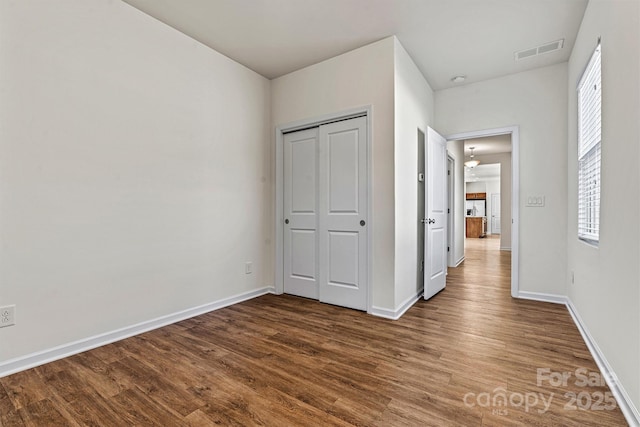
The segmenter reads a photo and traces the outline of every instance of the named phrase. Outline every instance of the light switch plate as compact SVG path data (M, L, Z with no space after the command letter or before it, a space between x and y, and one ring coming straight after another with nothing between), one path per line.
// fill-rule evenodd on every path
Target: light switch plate
M544 207L545 205L545 196L537 195L532 195L534 196L529 196L527 197L526 206L529 207Z

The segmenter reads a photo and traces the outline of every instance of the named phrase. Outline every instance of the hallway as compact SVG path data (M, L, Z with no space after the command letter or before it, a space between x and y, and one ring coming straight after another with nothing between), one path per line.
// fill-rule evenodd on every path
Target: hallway
M612 404L608 387L594 384L600 377L599 371L567 310L563 305L511 298L510 294L511 252L499 250L500 236L489 236L485 238L465 238L465 260L458 268L450 268L446 289L430 301L420 301L402 319L429 318L438 322L438 330L428 334L442 337L443 353L439 359L452 374L447 388L473 407L482 414L482 425L564 425L623 426L627 424L619 409ZM521 397L537 403L527 410L526 405L519 405ZM566 377L565 384L557 384L552 380L563 373ZM505 393L507 405L500 405L499 392ZM586 376L594 380L588 386L582 379ZM546 409L544 399L551 400L550 406Z
M489 235L484 238L465 238L465 261L457 268L450 268L448 279L453 284L473 282L475 284L465 291L474 293L469 295L470 299L492 299L500 297L510 296L511 256L511 251L500 251L500 235Z

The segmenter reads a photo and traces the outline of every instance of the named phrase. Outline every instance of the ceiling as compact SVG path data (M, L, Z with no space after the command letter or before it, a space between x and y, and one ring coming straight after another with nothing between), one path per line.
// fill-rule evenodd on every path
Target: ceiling
M501 135L488 137L476 138L463 141L465 161L470 160L470 147L474 147L474 155L478 161L478 156L512 152L511 138L511 134ZM497 179L500 177L500 165L496 163L494 164L487 164L482 162L474 168L464 167L465 177L465 182L470 182Z
M395 34L415 62L434 90L452 87L451 77L467 75L466 84L566 61L567 62L588 0L122 0L270 79L275 78ZM565 39L564 49L515 62L514 52L538 46L559 39Z
M464 148L465 160L468 160L471 153L470 148L473 147L473 153L477 156L502 153L507 153L512 151L511 140L511 135L508 134L494 136L477 138L465 140L463 141Z
M465 168L465 182L471 182L487 180L492 180L500 178L500 164L481 164L472 169Z

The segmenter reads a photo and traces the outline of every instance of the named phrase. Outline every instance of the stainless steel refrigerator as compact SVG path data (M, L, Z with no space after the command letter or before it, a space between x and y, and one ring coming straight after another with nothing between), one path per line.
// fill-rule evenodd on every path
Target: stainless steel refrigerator
M466 200L466 216L472 216L479 217L486 216L486 200Z

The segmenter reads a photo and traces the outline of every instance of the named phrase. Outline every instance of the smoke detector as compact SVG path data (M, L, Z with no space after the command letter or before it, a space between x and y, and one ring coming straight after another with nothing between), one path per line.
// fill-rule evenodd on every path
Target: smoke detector
M515 61L519 61L523 59L529 58L556 51L562 49L564 44L564 39L560 39L552 42L546 43L542 45L535 47L515 52Z

